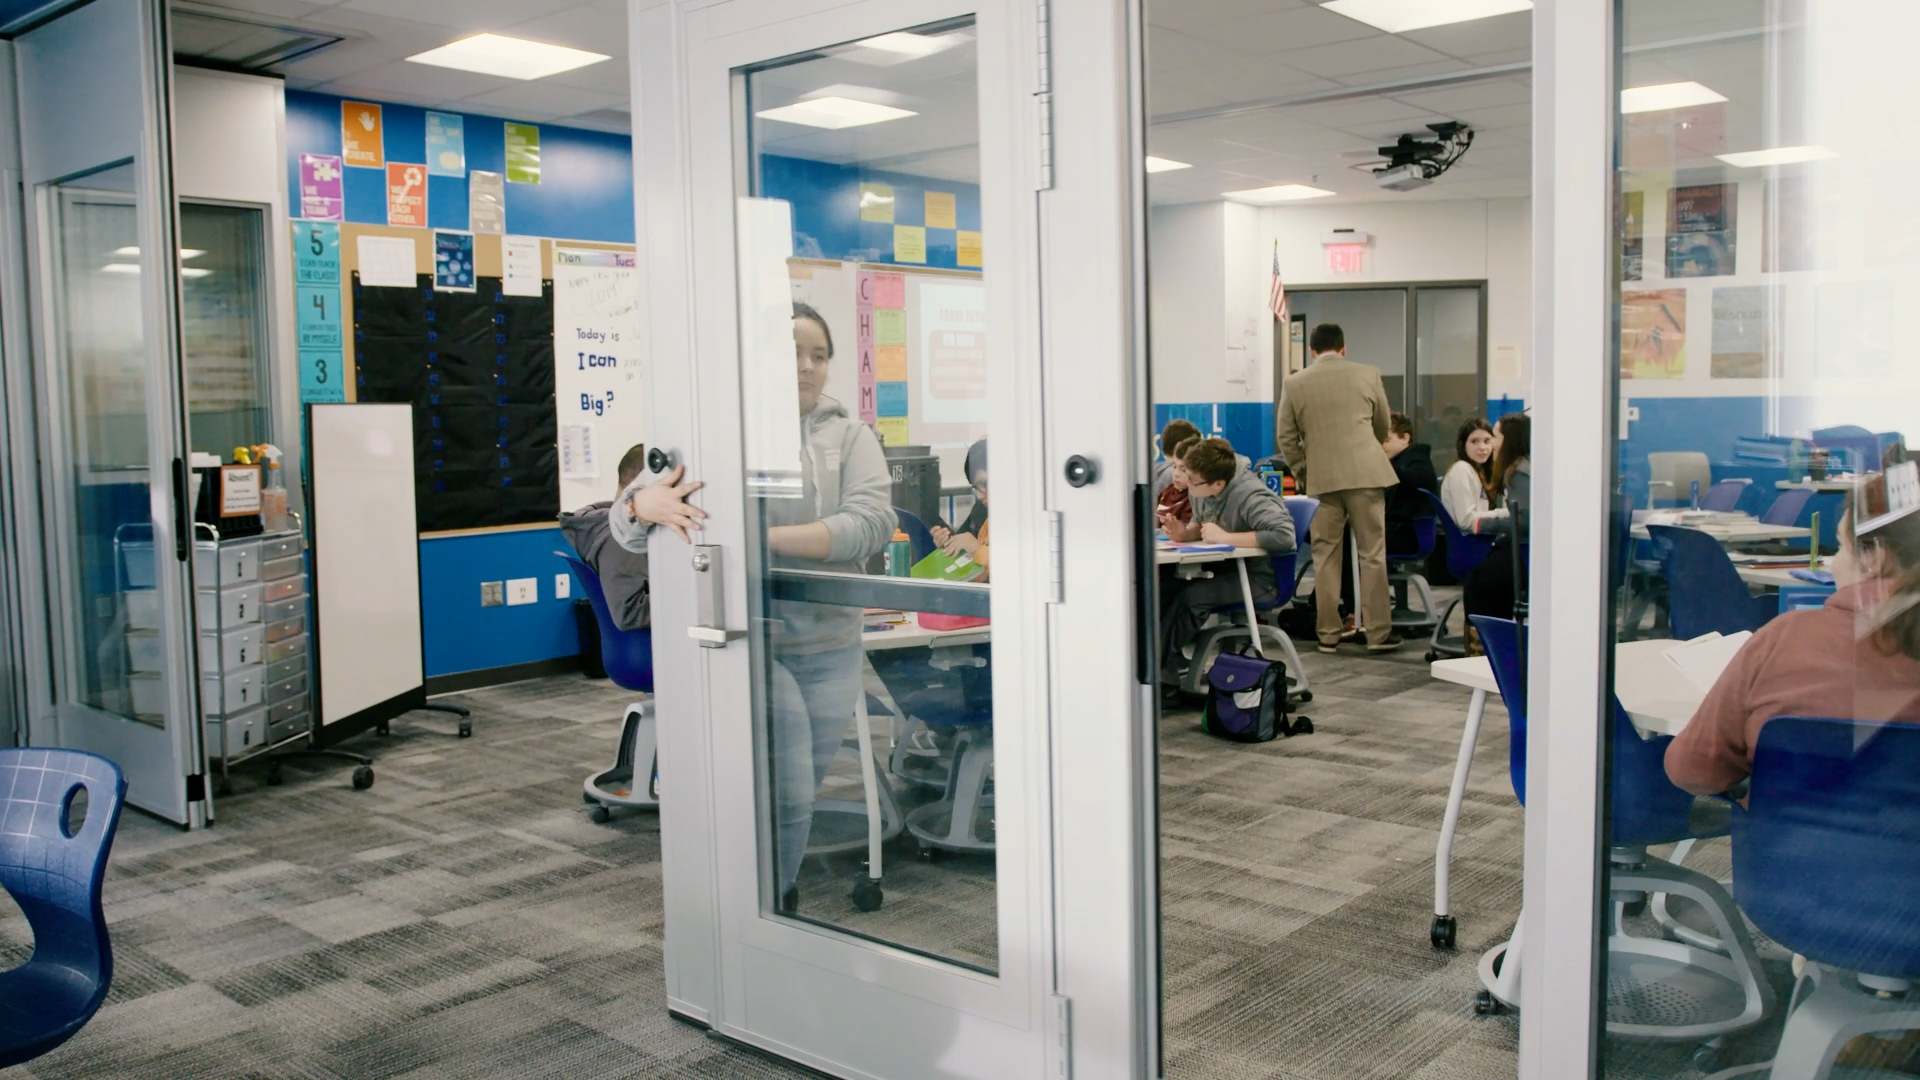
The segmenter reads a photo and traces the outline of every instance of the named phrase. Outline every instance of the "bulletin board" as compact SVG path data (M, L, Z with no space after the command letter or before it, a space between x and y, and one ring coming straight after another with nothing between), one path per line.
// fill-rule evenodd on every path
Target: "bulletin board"
M885 446L928 445L940 459L943 483L959 484L966 447L987 433L987 318L981 273L826 260L793 259L789 265L795 300L815 307L827 321L836 348L824 393L842 402L853 415L873 425ZM863 381L862 366L871 364L871 375ZM871 415L860 415L865 401Z

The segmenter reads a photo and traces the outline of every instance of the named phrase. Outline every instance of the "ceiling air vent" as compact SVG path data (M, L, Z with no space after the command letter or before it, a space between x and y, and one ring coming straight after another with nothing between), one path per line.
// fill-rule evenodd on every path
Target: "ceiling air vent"
M298 58L310 56L345 39L352 32L299 26L252 14L203 3L177 2L172 5L172 31L175 59L179 62L239 71L260 72Z

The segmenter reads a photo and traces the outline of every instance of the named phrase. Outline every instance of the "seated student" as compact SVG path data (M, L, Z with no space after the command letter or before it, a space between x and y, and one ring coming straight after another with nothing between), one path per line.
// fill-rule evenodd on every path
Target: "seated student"
M1183 457L1196 512L1194 523L1183 523L1163 513L1158 520L1161 529L1173 540L1260 548L1273 554L1294 551L1296 542L1291 515L1282 500L1257 477L1239 463L1229 442L1218 437L1205 439L1188 448ZM1203 578L1166 580L1162 598L1162 634L1166 671L1177 678L1189 665L1184 653L1210 609L1242 602L1238 573L1230 571ZM1277 583L1269 560L1249 559L1245 563L1255 603L1271 601L1277 596Z
M1511 619L1515 611L1514 545L1528 542L1528 518L1530 503L1530 418L1521 412L1503 415L1496 427L1493 474L1496 479L1490 496L1501 501L1510 514L1502 517L1482 516L1476 521L1475 532L1500 534L1487 556L1463 584L1462 606L1469 615L1478 614Z
M1156 515L1164 514L1169 515L1183 523L1192 522L1193 509L1188 489L1190 478L1183 461L1183 455L1202 440L1195 434L1164 450L1169 468L1167 483L1159 491L1156 501Z
M1787 715L1920 723L1920 509L1858 521L1851 504L1838 523L1839 552L1829 562L1837 589L1821 608L1789 611L1768 622L1741 647L1664 756L1667 775L1677 786L1696 794L1723 793L1747 777L1761 728L1771 718Z
M974 502L967 517L958 528L950 529L943 524L935 524L929 531L935 544L950 555L976 551L986 540L989 511L987 493L988 480L986 439L982 438L969 447L963 463L963 471L973 491Z
M1387 493L1386 516L1386 550L1391 553L1416 551L1419 545L1412 522L1417 518L1433 516L1432 505L1421 492L1438 494L1440 485L1433 465L1430 445L1413 441L1414 428L1411 419L1399 411L1390 414L1388 438L1382 444L1399 481Z
M1505 517L1505 509L1492 509L1488 493L1492 485L1492 460L1496 444L1493 427L1481 418L1471 418L1460 426L1456 442L1457 459L1443 479L1439 493L1450 517L1462 532L1474 532L1481 517Z
M620 630L642 630L650 624L650 601L647 553L628 551L613 539L609 524L609 513L613 501L600 501L559 517L561 529L580 557L599 576L609 613ZM644 445L636 444L625 453L618 465L618 493L626 490L641 473L645 457Z
M1158 447L1163 459L1154 464L1151 483L1152 490L1157 493L1164 491L1173 481L1175 454L1178 448L1189 440L1201 438L1201 433L1195 425L1188 420L1175 418L1166 424L1158 440Z

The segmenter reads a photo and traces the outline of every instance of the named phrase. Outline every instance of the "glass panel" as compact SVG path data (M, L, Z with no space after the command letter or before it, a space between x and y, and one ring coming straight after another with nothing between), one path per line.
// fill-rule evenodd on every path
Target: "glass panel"
M976 48L970 19L869 38L740 73L747 141L737 228L748 487L758 524L749 574L758 713L762 726L763 883L771 910L992 972L997 965L991 647L987 616L986 320L981 253ZM965 478L976 501L961 520L940 518L942 478ZM870 819L885 839L881 865L868 868Z
M1320 323L1339 324L1345 332L1348 359L1379 368L1389 401L1395 410L1404 411L1406 403L1407 349L1407 290L1395 289L1289 290L1288 295L1294 314L1305 314L1308 334Z
M1920 345L1898 323L1920 300L1920 203L1904 181L1920 151L1899 135L1920 82L1909 48L1920 14L1912 5L1806 0L1689 5L1626 0L1619 6L1623 96L1618 135L1617 390L1626 421L1612 433L1622 513L1615 529L1616 643L1608 784L1604 1071L1612 1077L1678 1077L1772 1059L1774 1076L1913 1074L1918 1022L1906 979L1920 973L1920 797L1920 596L1920 491L1902 433L1920 416Z
M131 168L121 167L50 189L51 231L57 264L55 306L56 370L64 370L69 419L65 469L73 494L73 520L63 586L69 627L67 672L73 682L60 688L65 700L160 725L165 706L161 683L148 470L146 361L143 347L141 266Z
M1479 288L1423 288L1415 291L1418 400L1414 415L1415 441L1431 445L1436 470L1443 474L1457 458L1456 443L1461 426L1467 419L1482 417L1485 407L1480 313L1482 292Z
M182 320L192 449L230 458L233 448L271 441L269 376L264 287L264 214L260 209L187 203L180 206L182 297Z

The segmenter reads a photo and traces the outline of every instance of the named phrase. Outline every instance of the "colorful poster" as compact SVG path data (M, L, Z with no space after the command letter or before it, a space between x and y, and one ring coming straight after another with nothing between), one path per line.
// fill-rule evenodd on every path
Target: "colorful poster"
M539 184L541 174L540 133L537 125L505 122L506 180L512 183Z
M1626 379L1677 379L1685 376L1686 293L1684 289L1623 292L1620 331L1621 378Z
M862 423L873 424L877 416L875 385L877 381L876 348L876 300L879 289L878 275L867 271L857 273L855 293L856 307L856 371L858 392L857 411Z
M1767 375L1767 362L1772 350L1772 314L1775 291L1765 286L1717 287L1712 294L1712 327L1710 373L1712 378L1761 378Z
M476 170L469 174L470 230L476 233L503 234L505 229L504 180L502 173Z
M1670 279L1732 275L1735 271L1736 184L1709 184L1675 188L1669 193L1666 245L1666 276Z
M535 297L543 294L543 278L541 260L541 240L536 237L506 235L502 242L503 266L503 293L508 296Z
M344 204L342 161L339 156L308 154L302 153L300 157L300 203L298 217L314 221L337 222L343 220Z
M297 360L300 402L335 403L344 401L342 296L338 224L297 222L292 225L295 263Z
M902 345L876 346L875 368L877 381L904 382L908 377L907 349Z
M906 346L906 326L905 311L898 309L875 309L873 313L873 329L875 344L879 346Z
M382 112L381 105L361 102L343 101L341 105L342 113L342 157L345 165L363 167L380 168L385 165Z
M867 222L890 223L894 222L894 194L892 185L862 182L859 189L859 203L860 219Z
M1621 261L1621 281L1641 281L1644 273L1644 214L1645 194L1641 191L1623 192L1621 220L1622 250Z
M466 172L464 149L464 118L458 114L428 111L425 115L426 164L429 175L462 177Z
M877 381L875 387L876 414L880 417L903 417L908 415L908 390L907 383L903 381Z
M890 308L905 309L906 303L905 276L897 273L875 273L873 277L873 305L877 308Z
M436 231L434 235L435 251L435 288L459 291L473 291L475 287L474 240L472 233Z
M905 416L898 417L881 417L875 421L874 426L883 446L887 447L908 445L908 421Z
M423 228L427 227L425 169L422 165L389 162L387 166L387 222L389 226Z
M569 508L612 498L616 493L602 473L605 463L617 461L644 436L645 415L641 401L640 297L634 252L599 249L570 249L557 245L553 248L554 384L556 419L561 431L587 424L586 443L576 442L571 475L563 467L560 482L560 508Z
M920 356L917 384L920 397L918 415L922 421L933 423L983 423L987 420L986 320L984 287L972 282L921 283L918 298L918 327L926 345Z
M978 268L983 266L982 255L982 232L961 230L957 232L957 251L956 262L958 266Z
M926 191L924 195L924 225L929 228L955 229L957 225L956 216L956 195L950 192Z
M896 224L893 229L893 258L894 262L924 264L926 260L926 229L922 226L900 225Z

